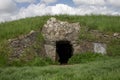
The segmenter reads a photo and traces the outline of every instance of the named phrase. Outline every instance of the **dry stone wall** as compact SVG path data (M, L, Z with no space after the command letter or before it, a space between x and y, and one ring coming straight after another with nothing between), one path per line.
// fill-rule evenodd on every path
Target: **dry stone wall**
M13 39L10 39L8 40L11 48L13 49L12 55L10 56L15 57L19 57L23 54L21 53L24 53L25 48L29 47L36 41L36 37L37 33L38 32L32 31L30 33L26 35L22 35L17 38Z
M16 58L14 59L18 58L18 59L23 56L26 56L26 60L25 58L26 61L28 57L28 60L30 58L34 58L36 56L45 56L45 51L43 45L43 43L38 41L37 38L39 36L40 32L39 31L35 31L33 30L28 33L30 34L25 35L21 35L18 37L13 39L9 39L8 41L10 46L9 47L11 48L11 52L10 59L12 59Z

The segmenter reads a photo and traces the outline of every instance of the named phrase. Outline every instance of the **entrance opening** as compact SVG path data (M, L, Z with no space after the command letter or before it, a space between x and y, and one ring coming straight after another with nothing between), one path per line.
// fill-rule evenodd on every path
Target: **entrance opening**
M71 41L57 41L56 44L56 52L59 58L60 65L61 64L67 64L67 63L69 59L69 57L70 59L73 54L73 48L71 43L69 42Z

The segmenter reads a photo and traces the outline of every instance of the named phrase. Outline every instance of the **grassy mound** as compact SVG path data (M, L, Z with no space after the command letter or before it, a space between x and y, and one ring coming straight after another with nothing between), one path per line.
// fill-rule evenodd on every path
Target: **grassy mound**
M50 17L52 17L53 16L40 16L42 17L36 16L38 17L35 17L23 19L18 20L9 22L1 23L0 24L0 66L6 64L4 65L8 64L8 56L10 55L11 51L11 50L8 46L8 39L12 39L17 37L21 35L27 34L32 30L38 31L39 30L40 32L43 26ZM79 22L82 28L87 28L89 30L98 30L104 33L114 34L112 33L116 32L120 32L120 16L112 16L98 15L82 16L77 16L61 15L56 16L58 15L54 16L53 17L55 17L60 20L64 21L73 22ZM120 49L120 41L119 39L117 40L111 40L111 41L107 50L109 55L114 56L119 56L120 51L119 47ZM79 39L89 39L93 40L96 38L92 38L92 36L85 34L84 34L84 30L83 33L79 33L82 34L83 34L85 35L81 37L81 35L80 36L81 38ZM17 65L21 65L21 61L17 60L14 62L10 64ZM40 65L38 64L37 64L36 59L31 62L37 65ZM38 40L39 44L42 43L42 40ZM42 35L39 35L40 39L41 39ZM81 58L86 55L83 55L79 58ZM36 44L34 47L38 47ZM72 58L71 61L73 61ZM87 54L86 56L88 56ZM81 61L82 63L82 60Z
M96 29L100 31L107 32L120 32L120 26L119 28L120 22L119 24L120 18L120 16L107 16L101 15L95 16L97 15L85 16L72 16L64 15L61 15L57 16L53 16L60 20L64 21L73 22L78 22L82 25L80 26L86 26L90 29ZM29 30L37 30L42 28L42 27L50 17L53 17L51 16L43 16L41 17L37 17L22 19L14 21L3 23L0 24L0 41L6 40L12 38L16 37L22 34L26 34L27 33L31 31Z

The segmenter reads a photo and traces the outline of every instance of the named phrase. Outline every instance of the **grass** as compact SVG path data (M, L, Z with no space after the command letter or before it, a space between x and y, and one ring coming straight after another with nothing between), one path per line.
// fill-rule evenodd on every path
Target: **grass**
M9 22L1 23L0 24L0 42L1 40L0 44L9 39L17 37L21 35L29 33L32 30L40 30L41 32L41 29L46 22L50 17L53 17L51 16L44 16L38 17L39 16L35 17L23 19L18 20ZM73 22L79 22L83 28L83 26L89 27L88 28L89 30L94 29L104 32L109 32L111 33L116 32L120 32L120 26L119 28L120 22L120 16L111 16L99 15L83 16L74 16L64 15L61 15L57 16L53 16L60 20L64 21Z
M108 54L108 55L113 56L120 56L120 45L118 44L110 44L107 50Z
M120 80L120 66L119 61L120 63L120 58L114 58L116 59L111 59L107 60L97 61L86 63L71 65L54 65L42 67L28 67L30 66L26 67L10 67L0 68L0 80Z
M48 17L49 16L45 16L43 17L28 18L15 21L3 23L0 24L0 41L2 41L17 37L21 35L29 33L31 30L40 30L46 21L47 21Z
M56 18L64 21L73 22L79 22L82 26L86 26L90 29L95 29L105 32L120 32L120 26L119 28L120 22L119 24L120 20L120 16L108 16L100 15L96 16L98 15L84 16L72 16L64 15L61 15L57 16L53 16L56 17ZM51 16L43 16L41 17L37 17L22 19L15 21L14 21L3 23L0 24L0 41L6 40L12 38L16 37L22 34L26 34L32 30L40 30L46 22Z
M93 53L88 52L84 53L79 53L72 56L69 61L69 64L73 64L86 63L94 61L106 60L110 58L111 57L106 56L108 55L102 55L97 53Z
M37 57L35 57L32 59L28 61L27 61L20 59L14 59L14 60L9 62L5 65L4 66L14 67L15 66L19 67L28 66L45 66L54 64L54 63L50 58L46 57L44 58L36 56ZM2 65L2 67L3 67L3 66Z
M120 32L120 26L119 28L120 22L119 24L120 20L120 16L112 16L98 15L94 15L88 16L90 15L86 16L69 16L65 15L63 16L58 16L56 17L60 19L60 20L72 22L81 22L79 23L83 26L86 26L90 29L96 29L103 32Z

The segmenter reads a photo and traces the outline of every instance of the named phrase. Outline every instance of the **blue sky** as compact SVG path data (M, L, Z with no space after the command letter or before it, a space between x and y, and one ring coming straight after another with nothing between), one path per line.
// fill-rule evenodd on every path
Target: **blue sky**
M70 6L75 7L76 6L73 2L72 0L59 0L53 3L48 4L51 6L53 6L57 4L66 4ZM28 3L24 2L26 3L17 3L17 4L19 8L22 7L27 7L32 3ZM36 0L33 4L37 4L40 3L40 0Z
M111 15L120 15L120 0L0 0L0 22L15 20L28 17L38 16L49 15L47 14L52 15L66 14L71 15L89 15L94 14Z
M75 5L72 0L58 0L58 2L56 3L66 4L70 6L75 6Z

